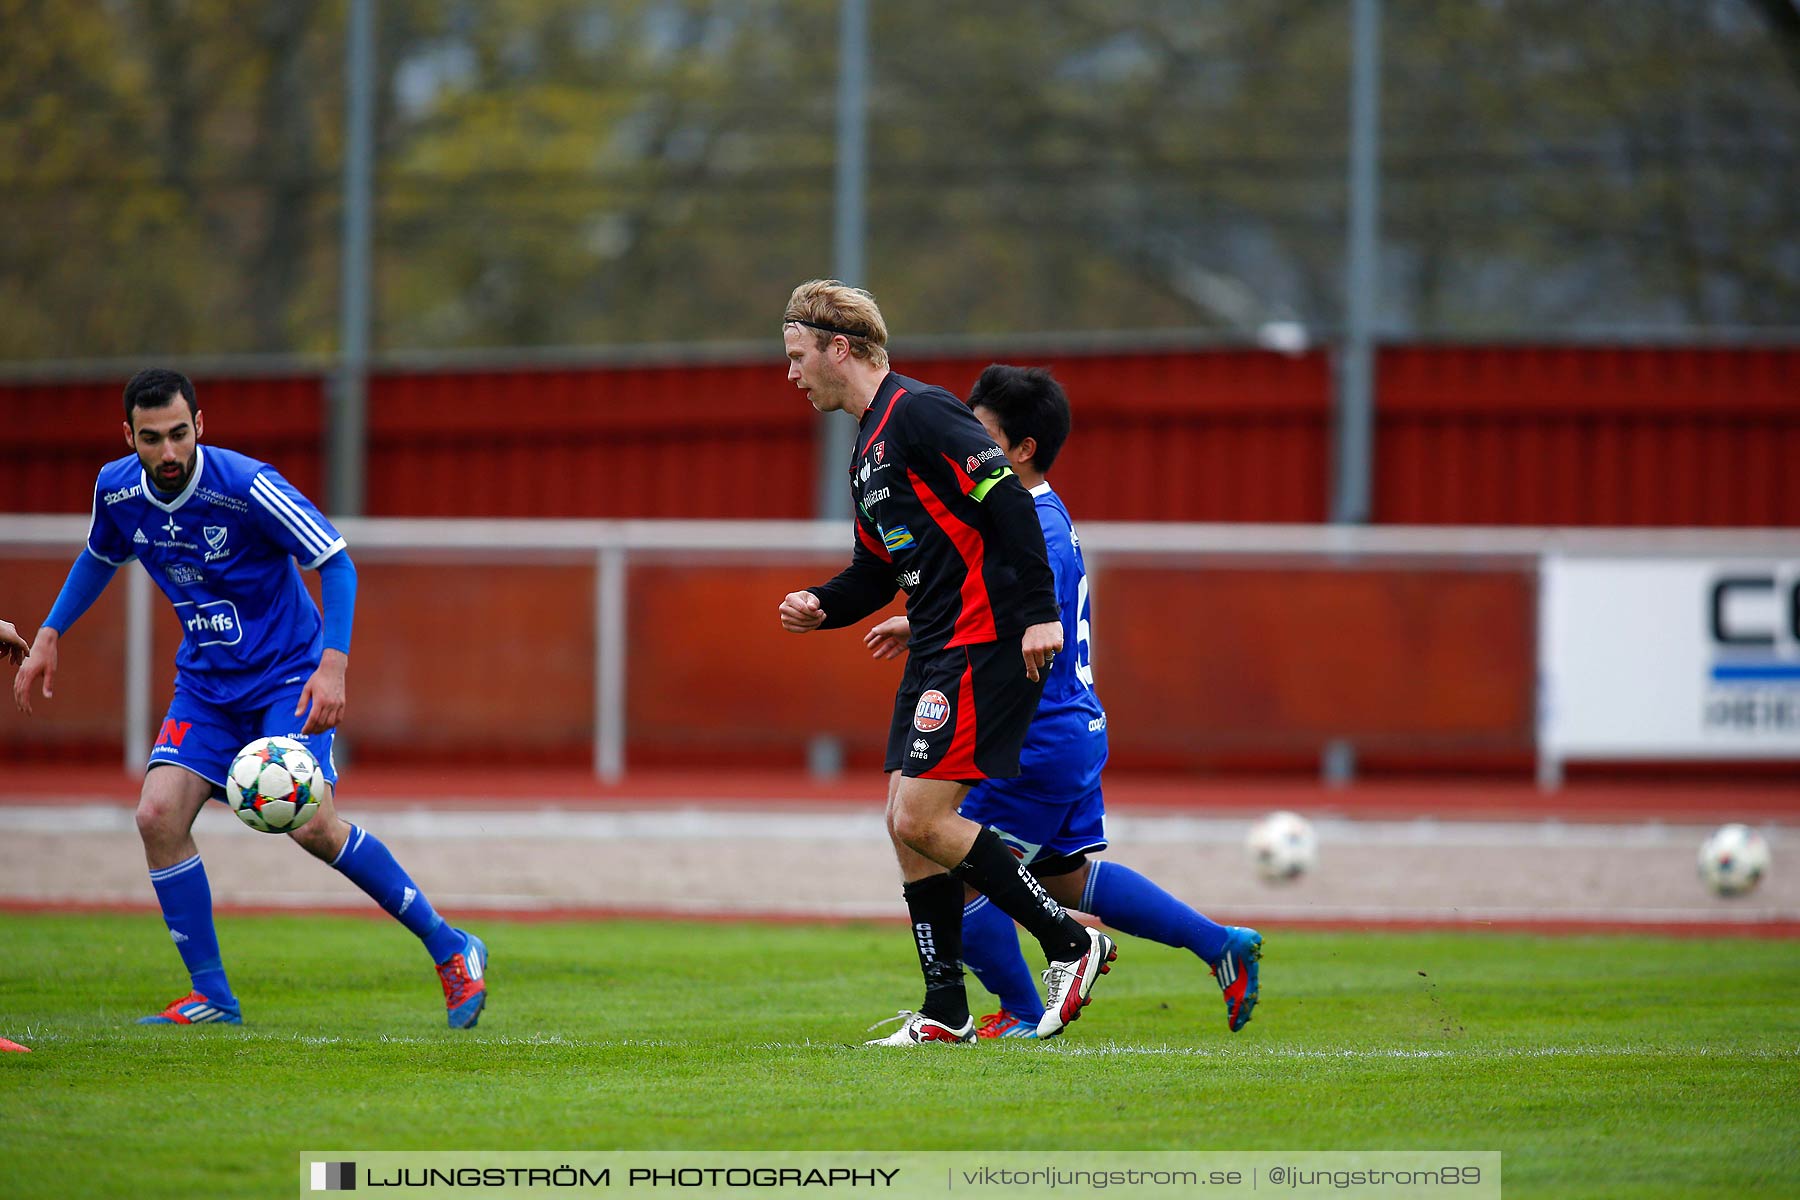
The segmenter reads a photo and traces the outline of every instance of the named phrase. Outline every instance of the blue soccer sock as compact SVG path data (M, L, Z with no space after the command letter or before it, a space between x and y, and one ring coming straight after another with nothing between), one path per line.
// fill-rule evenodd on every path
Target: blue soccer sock
M1079 908L1119 931L1174 947L1186 948L1210 964L1215 964L1223 952L1227 930L1171 895L1148 878L1114 861L1093 861Z
M962 947L964 964L974 973L983 986L999 998L1003 1008L1026 1021L1035 1022L1045 1011L1035 980L1024 958L1014 922L985 896L978 896L963 908Z
M434 963L442 963L463 949L463 935L437 914L429 901L381 841L358 826L352 825L345 847L331 865L374 899L379 905L423 942Z
M210 888L200 856L196 854L185 861L164 869L150 871L150 877L167 927L191 978L193 989L213 1002L235 1005L236 999L228 983L215 930Z

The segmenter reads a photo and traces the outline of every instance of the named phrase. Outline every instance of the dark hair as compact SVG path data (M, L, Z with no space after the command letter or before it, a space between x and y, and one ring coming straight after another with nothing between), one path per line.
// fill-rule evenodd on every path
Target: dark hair
M993 410L1010 443L1017 445L1028 437L1035 439L1037 448L1031 461L1036 470L1048 474L1071 430L1070 405L1064 390L1047 368L994 364L986 368L976 382L967 401L971 408L983 407Z
M127 384L124 391L125 418L128 424L132 421L134 410L141 408L158 408L172 401L178 396L186 401L192 416L197 410L194 386L186 376L172 370L153 368L138 372Z

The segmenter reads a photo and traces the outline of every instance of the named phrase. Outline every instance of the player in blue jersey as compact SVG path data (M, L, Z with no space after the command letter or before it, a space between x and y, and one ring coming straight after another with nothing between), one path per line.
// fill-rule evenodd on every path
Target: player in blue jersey
M996 364L982 372L968 403L1032 494L1048 550L1068 652L1058 656L1049 668L1045 688L1022 750L1017 777L984 780L963 800L960 815L995 830L1062 906L1092 914L1114 929L1191 951L1209 966L1222 991L1232 1032L1247 1024L1257 999L1261 936L1252 929L1219 926L1132 869L1116 862L1089 861L1088 854L1107 848L1100 774L1108 756L1106 716L1094 690L1088 581L1072 519L1046 478L1070 431L1069 402L1048 370ZM977 1028L978 1037L1034 1037L1043 1008L1011 919L975 892L966 892L962 948L966 964L1003 1005ZM906 649L911 630L905 616L877 624L864 638L877 658L895 658Z
M203 421L190 380L170 370L146 370L125 387L125 436L134 453L103 466L96 484L88 539L14 682L14 701L29 714L33 684L51 698L61 637L99 596L118 568L136 558L173 604L184 634L177 656L176 691L151 753L135 815L152 881L167 926L191 978L192 991L140 1024L241 1023L241 1007L227 980L214 926L210 888L190 828L207 798L222 799L229 765L241 746L263 735L290 736L311 749L327 781L314 817L288 836L356 884L423 942L439 974L451 1027L475 1026L486 1002L486 948L478 938L446 923L378 838L340 818L334 806L333 736L342 716L357 576L343 539L325 517L272 467L231 450L201 447ZM323 617L302 583L297 567L321 572Z

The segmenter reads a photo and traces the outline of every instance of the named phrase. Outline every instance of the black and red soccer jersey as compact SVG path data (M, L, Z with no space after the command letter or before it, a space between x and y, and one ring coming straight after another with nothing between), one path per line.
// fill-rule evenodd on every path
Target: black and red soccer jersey
M829 583L814 589L825 615L822 628L837 628L858 622L888 603L897 589L906 591L913 654L1016 637L1028 626L1059 620L1053 579L1033 501L973 412L949 391L890 372L881 382L872 405L862 416L850 471L856 536L851 565Z

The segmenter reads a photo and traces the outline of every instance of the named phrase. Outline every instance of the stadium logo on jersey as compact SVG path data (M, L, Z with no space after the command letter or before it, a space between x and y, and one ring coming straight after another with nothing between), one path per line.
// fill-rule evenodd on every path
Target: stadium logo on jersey
M210 562L229 556L230 551L224 547L228 536L228 527L208 525L203 528L204 535L209 548L205 556L205 561Z
M186 564L174 563L167 568L165 573L170 582L179 585L189 585L205 582L205 574L199 569Z
M877 525L885 548L891 552L912 547L916 541L907 526L898 526L891 530Z
M126 488L114 490L103 494L102 502L108 506L141 495L141 485L133 485Z
M950 707L947 697L941 692L934 689L923 692L917 703L913 720L914 728L923 733L931 733L941 728L949 719Z

